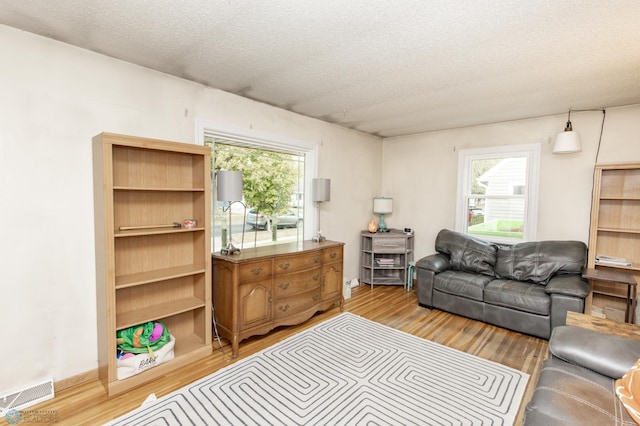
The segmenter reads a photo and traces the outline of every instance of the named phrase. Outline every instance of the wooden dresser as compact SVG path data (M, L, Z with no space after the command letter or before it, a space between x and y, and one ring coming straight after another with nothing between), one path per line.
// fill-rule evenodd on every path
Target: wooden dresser
M232 342L233 357L237 356L240 341L254 335L264 334L276 327L284 325L293 325L303 322L319 311L325 310L338 303L343 310L342 288L343 284L343 243L331 241L315 242L305 241L301 243L282 244L246 249L239 254L231 255L212 254L212 272L214 316L219 334Z

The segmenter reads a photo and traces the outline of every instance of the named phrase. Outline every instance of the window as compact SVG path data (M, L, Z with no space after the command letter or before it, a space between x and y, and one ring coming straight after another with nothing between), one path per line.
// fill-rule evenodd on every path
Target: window
M310 209L310 176L315 176L317 147L312 144L245 129L239 129L223 124L198 121L199 143L212 148L212 251L218 251L226 245L226 237L231 234L233 246L241 249L250 247L300 241L310 238L315 218L314 209ZM239 170L243 172L243 203L232 203L229 210L228 203L216 199L216 174L217 170Z
M517 242L535 240L536 235L538 187L538 177L540 150L540 144L524 145L468 150L460 150L458 160L458 179L456 231L478 236L483 239L500 243L512 244Z

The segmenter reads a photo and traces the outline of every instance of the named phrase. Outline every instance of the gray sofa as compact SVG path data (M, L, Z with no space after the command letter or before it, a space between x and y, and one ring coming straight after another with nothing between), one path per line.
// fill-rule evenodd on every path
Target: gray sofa
M615 393L615 380L621 378L640 357L640 341L571 326L555 327L549 342L549 357L543 364L534 393L525 410L524 426L574 425L578 426L593 425L601 426L610 425L636 425Z
M581 278L581 272L586 262L587 246L580 241L557 241L525 242L510 246L502 246L449 230L441 230L436 238L435 247L437 253L423 258L416 263L417 284L416 288L419 305L431 308L435 308L545 339L549 338L554 328L565 324L566 311L584 312L585 299L589 291L589 284Z

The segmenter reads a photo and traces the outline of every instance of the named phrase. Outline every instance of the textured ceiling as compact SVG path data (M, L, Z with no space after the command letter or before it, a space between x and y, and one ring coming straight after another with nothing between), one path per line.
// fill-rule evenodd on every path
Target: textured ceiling
M0 5L0 24L11 26L289 110L371 134L386 137L562 113L572 109L587 109L640 103L640 0L497 0L475 1L443 0L328 0L316 1L284 0L153 0L1 0Z

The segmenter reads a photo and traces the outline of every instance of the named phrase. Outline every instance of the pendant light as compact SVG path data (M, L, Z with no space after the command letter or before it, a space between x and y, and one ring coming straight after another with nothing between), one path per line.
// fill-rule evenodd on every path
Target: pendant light
M553 149L553 154L565 154L579 152L581 151L581 144L579 136L577 132L573 131L572 124L570 118L571 110L569 110L568 116L568 120L565 127L564 131L557 135Z

